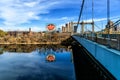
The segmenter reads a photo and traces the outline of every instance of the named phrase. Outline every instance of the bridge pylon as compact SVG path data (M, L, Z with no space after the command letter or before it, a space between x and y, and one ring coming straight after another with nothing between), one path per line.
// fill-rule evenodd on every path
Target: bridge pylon
M90 22L85 22L83 21L79 23L75 22L72 23L74 24L80 24L81 26L81 32L82 36L84 33L84 29L85 25L89 24L92 25L92 33L94 33L94 21Z

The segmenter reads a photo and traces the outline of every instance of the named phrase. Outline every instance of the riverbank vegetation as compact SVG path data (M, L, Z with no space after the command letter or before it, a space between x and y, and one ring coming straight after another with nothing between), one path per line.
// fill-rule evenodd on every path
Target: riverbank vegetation
M70 35L71 34L64 33L52 32L54 33L46 32L38 32L24 31L17 31L5 32L1 30L0 31L0 44L59 44L64 40L66 40Z

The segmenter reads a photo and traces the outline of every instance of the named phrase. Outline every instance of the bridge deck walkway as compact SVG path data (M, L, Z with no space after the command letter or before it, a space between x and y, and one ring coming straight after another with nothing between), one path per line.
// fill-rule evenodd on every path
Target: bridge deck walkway
M75 40L83 46L89 53L91 55L102 65L105 69L109 72L118 80L120 80L120 70L119 72L120 68L120 61L119 63L120 59L120 51L114 50L115 49L110 49L104 46L91 41L87 40L84 38L79 37L75 36L72 36Z
M104 80L102 76L100 76L98 72L94 69L87 58L84 54L83 48L77 45L72 45L73 54L73 58L75 67L76 76L76 80Z

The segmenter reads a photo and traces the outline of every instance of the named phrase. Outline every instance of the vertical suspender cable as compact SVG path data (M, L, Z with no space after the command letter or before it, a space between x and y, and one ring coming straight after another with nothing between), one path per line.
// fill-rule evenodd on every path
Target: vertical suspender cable
M82 0L82 3L80 12L77 24L77 29L81 18L84 5L85 0Z
M85 12L86 18L86 19L85 19L87 23L87 3L88 4L86 0L86 5L85 10L86 14ZM86 31L85 36L87 39L87 26L86 24L85 29Z
M94 8L93 10L94 6L93 0L92 1L92 41L94 38L93 39L94 31L94 20L93 22L94 14Z
M92 22L95 22L93 21L94 15L94 8L93 10L94 6L93 0L92 1Z
M110 0L107 0L107 22L108 34L108 39L107 42L109 48L110 46Z
M109 25L110 18L110 2L111 1L107 0L107 21ZM109 27L111 26L107 26Z

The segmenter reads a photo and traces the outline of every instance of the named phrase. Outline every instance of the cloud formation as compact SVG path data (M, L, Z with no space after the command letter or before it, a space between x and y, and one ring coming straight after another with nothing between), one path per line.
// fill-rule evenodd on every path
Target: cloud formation
M66 4L70 4L73 3L69 0L66 0L66 3L64 3L64 0L59 0L61 1L57 0L0 0L0 22L2 22L4 26L16 26L26 23L31 23L31 20L40 20L41 18L41 16L39 15L49 13L50 9L61 7L60 5L64 5L62 7ZM65 18L61 18L64 20L68 17L63 17Z
M44 13L45 13L49 12L45 10L48 10L46 9L53 5L53 3L51 4L46 5L48 6L43 5L43 3L40 3L45 0L25 0L27 1L21 0L0 0L0 6L1 4L0 11L0 18L4 20L4 24L7 25L17 25L23 23L29 23L30 20L39 20L40 18L41 17L37 15Z
M42 16L42 14L47 14L51 15L50 12L53 9L60 9L58 8L62 9L66 8L66 7L71 9L71 12L73 8L77 8L79 11L80 5L82 1L83 0L74 0L76 1L70 0L0 0L0 23L1 29L12 29L12 28L14 29L19 27L20 29L21 24L26 24L33 25L33 28L34 26L38 27L37 26L32 24L34 23L31 21L35 20L40 22L41 20L45 21L49 21L49 19L46 19L48 18ZM103 12L101 11L106 10L106 0L103 0L99 1L95 0L95 6L94 4L95 8L94 9L95 15L94 15L97 19L94 20L97 21L105 20L106 15L105 11ZM77 18L79 14L79 12L78 10L78 15L76 12L75 15L77 16L74 16L72 17L73 14L68 14L67 16L65 15L66 16L61 16L57 15L57 17L52 16L53 18L52 17L51 21L58 22L63 22L64 20L64 23L60 23L57 25L64 24L69 21L74 21L76 19L77 22ZM112 1L110 2L115 4L111 4L111 9L113 12L114 13L110 15L112 15L116 14L116 16L119 16L116 11L118 10L118 8L120 1L118 0L110 0ZM83 10L86 11L88 11L88 19L91 17L89 16L91 12L90 13L91 9L91 0L89 0L85 3L88 5L87 9ZM3 25L4 27L5 28L1 28ZM37 30L37 28L35 28L33 29ZM23 30L25 29L22 26ZM113 7L115 6L116 8ZM41 29L43 29L42 27Z

